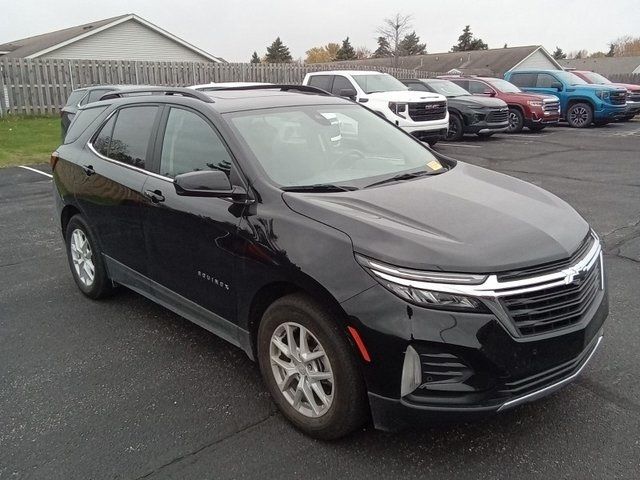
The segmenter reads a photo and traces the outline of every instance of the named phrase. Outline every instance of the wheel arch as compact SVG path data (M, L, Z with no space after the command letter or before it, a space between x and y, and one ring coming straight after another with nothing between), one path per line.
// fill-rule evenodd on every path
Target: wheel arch
M60 223L63 237L66 237L66 232L67 226L72 217L77 214L81 214L81 212L76 206L72 205L66 205L62 210L60 216Z

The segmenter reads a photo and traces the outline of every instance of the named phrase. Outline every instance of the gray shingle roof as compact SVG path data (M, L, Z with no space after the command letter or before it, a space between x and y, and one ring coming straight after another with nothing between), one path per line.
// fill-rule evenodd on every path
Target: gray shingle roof
M1 56L5 58L10 57L23 58L58 44L72 39L78 36L128 16L130 14L126 14L77 26L16 40L0 45L0 52L6 51L10 52Z
M587 70L594 71L603 75L624 74L628 74L633 73L636 69L640 68L640 56L630 56L628 57L607 57L597 58L575 59L568 59L560 60L561 66L581 70Z

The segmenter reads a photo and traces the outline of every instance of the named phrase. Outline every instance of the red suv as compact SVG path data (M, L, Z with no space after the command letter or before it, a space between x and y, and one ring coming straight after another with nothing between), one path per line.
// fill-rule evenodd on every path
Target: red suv
M587 71L571 70L571 72L590 84L606 85L627 88L627 115L619 119L621 121L628 121L630 120L640 113L640 85L612 82L605 77L595 72Z
M513 133L520 132L525 126L534 131L539 131L550 125L556 125L560 119L560 103L558 98L552 95L544 95L525 93L516 86L505 80L497 78L469 76L444 76L449 80L457 84L471 93L477 95L484 95L497 98L507 103L509 108L509 126L506 132Z

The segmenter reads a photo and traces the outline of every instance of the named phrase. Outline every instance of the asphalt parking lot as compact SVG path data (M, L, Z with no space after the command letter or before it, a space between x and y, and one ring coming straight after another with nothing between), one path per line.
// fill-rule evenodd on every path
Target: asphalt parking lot
M501 135L485 140L470 137L460 144L438 144L436 149L444 154L533 182L567 200L592 224L605 243L611 307L604 344L578 381L549 398L476 423L440 425L419 431L391 434L374 431L371 427L336 443L313 441L294 430L277 412L261 382L257 368L239 349L128 290L106 301L94 302L82 296L73 283L52 209L50 178L22 168L0 169L0 478L86 479L91 478L262 478L436 478L440 479L615 478L640 478L640 294L640 121L583 130L558 127L535 134Z

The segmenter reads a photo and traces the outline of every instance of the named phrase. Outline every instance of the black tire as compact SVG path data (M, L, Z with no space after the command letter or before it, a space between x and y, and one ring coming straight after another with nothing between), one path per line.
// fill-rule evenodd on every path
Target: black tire
M449 121L449 127L447 132L446 141L459 141L463 138L464 134L464 129L462 119L458 115L454 114L450 114Z
M522 131L524 126L524 117L522 113L519 109L514 107L509 107L509 125L506 131L508 133L518 133Z
M529 127L529 130L533 132L538 132L544 130L546 127L546 125L543 125L537 124Z
M284 416L296 427L308 435L319 439L330 440L340 438L358 429L368 418L368 406L364 382L358 366L358 360L344 333L326 311L307 296L300 294L291 294L279 299L270 306L263 315L259 328L257 341L258 361L263 378L274 401ZM272 368L271 355L272 335L286 323L294 323L307 329L318 341L325 352L333 373L333 399L330 406L321 416L313 417L304 414L295 409L279 388Z
M112 294L115 289L111 281L108 277L99 245L94 234L82 215L76 214L70 220L66 228L65 235L65 241L69 265L75 282L82 293L88 297L94 299L104 298ZM72 248L74 233L77 230L81 231L88 243L90 250L90 259L93 265L94 276L93 281L87 284L81 277L76 268L73 257Z
M590 126L593 121L593 110L590 104L584 103L575 103L569 107L566 116L567 121L570 127L575 128L586 128Z

